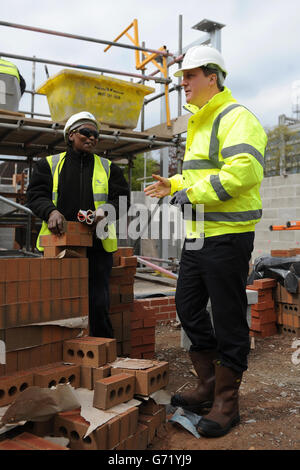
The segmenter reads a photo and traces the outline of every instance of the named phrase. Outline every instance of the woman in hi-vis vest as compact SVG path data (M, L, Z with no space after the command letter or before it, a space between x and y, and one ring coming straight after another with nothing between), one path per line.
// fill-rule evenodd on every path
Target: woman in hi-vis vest
M37 241L37 249L42 250L39 241L40 236L48 233L59 234L63 232L64 221L77 221L77 214L80 209L86 211L90 209L96 212L96 217L93 224L94 228L105 215L101 207L104 203L112 205L118 219L119 213L119 196L126 196L129 204L129 188L122 171L118 166L107 159L94 154L94 150L98 142L99 136L99 124L93 115L88 112L80 112L70 117L64 128L64 135L67 146L66 152L40 159L36 164L27 191L27 205L35 215L44 221ZM113 338L114 334L109 315L109 279L113 261L113 252L117 250L117 240L115 235L100 240L95 233L93 239L93 247L87 247L87 255L89 262L89 336Z

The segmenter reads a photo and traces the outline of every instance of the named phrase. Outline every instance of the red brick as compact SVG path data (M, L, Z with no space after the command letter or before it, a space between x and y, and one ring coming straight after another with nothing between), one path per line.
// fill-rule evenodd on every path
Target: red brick
M135 391L135 376L125 373L116 375L99 380L95 382L95 390L94 395L93 406L100 409L108 409L116 405L129 400L133 398Z
M43 254L44 258L50 259L54 259L66 248L63 246L45 246L44 249Z
M51 279L51 261L53 260L45 259L41 259L41 279Z
M13 438L13 441L21 445L28 446L29 449L38 450L69 450L68 448L54 443L42 438L26 432L23 433Z
M80 385L80 367L78 366L61 364L52 368L42 369L38 371L34 372L34 385L39 386L45 388L55 386L59 383L65 383L69 382L74 388L78 388Z
M23 280L25 281L20 281L19 280L17 290L18 288L18 302L29 302L31 301L30 294L30 282L32 281L27 281ZM38 282L39 284L39 280L37 280L32 282Z
M175 312L176 314L176 309L169 305L165 306L160 306L159 309L159 313L168 313L173 314Z
M19 313L19 304L14 303L6 306L6 311L5 322L6 328L9 328L14 327L18 325Z
M6 355L6 360L5 373L8 374L16 372L18 369L18 352L16 351L12 352L7 352ZM26 368L27 367L23 368L26 369ZM19 370L21 369L20 367Z
M6 303L9 304L15 303L18 302L18 282L16 281L11 281L6 283Z
M138 329L143 328L145 320L141 319L137 320L131 321L131 329ZM154 318L154 320L151 319L151 322L154 321L153 325L147 325L150 326L154 326L156 322Z
M270 278L263 278L265 279L255 280L253 284L255 288L256 287L261 288L261 289L270 288L276 287L277 283L278 282L274 279Z
M0 377L0 407L7 405L13 402L20 393L28 387L33 385L33 376L31 372L23 371Z
M119 444L120 440L120 428L121 420L119 416L116 416L107 422L108 430L108 449L111 450L113 449Z
M274 322L270 323L261 325L260 329L258 330L250 329L250 336L265 338L264 337L272 336L278 333L276 323Z
M274 300L270 300L272 301L264 302L266 301L256 303L256 304L251 305L251 311L261 311L270 309L274 309Z
M8 281L17 281L19 276L18 259L16 258L9 258L11 259L6 259L5 264L5 280Z
M25 450L33 450L33 449L19 443L15 441L9 439L3 440L5 441L0 442L0 450L6 450L11 451L20 450L24 451Z
M30 258L20 258L18 261L18 281L28 281L30 278Z
M41 266L43 259L41 258L34 258L30 259L29 272L30 270L30 280L36 280L36 279L40 280L41 276Z
M89 423L84 418L78 414L71 414L67 415L60 413L55 416L54 427L56 435L61 435L70 439L70 448L73 450L107 450L108 436L108 427L106 423L98 428L86 437L84 437L89 427Z
M104 365L107 361L107 351L105 343L97 341L97 337L90 341L85 341L81 339L75 339L69 340L64 342L64 360L67 362L72 362L81 365L85 365L94 367L98 367Z
M126 267L136 267L137 265L137 260L136 256L129 257L125 257L121 256L120 261L120 265Z
M256 311L258 310L255 310L251 311L251 315L252 321L255 319L260 321L260 323L269 323L275 321L276 321L277 315L275 309L276 308L270 309Z

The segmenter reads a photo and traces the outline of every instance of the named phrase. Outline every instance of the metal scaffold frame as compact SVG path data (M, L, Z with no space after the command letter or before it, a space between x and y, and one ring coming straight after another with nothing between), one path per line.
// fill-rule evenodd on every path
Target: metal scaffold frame
M142 73L134 73L127 71L113 70L96 67L16 54L7 52L0 52L0 56L6 58L32 62L32 84L31 89L26 89L25 93L31 95L31 111L22 111L15 113L0 114L0 161L7 160L17 162L26 162L29 167L29 179L34 160L38 157L42 157L65 150L63 135L63 123L53 122L50 115L35 112L35 97L40 94L35 91L36 86L35 79L37 63L43 64L48 77L47 64L75 69L123 76L138 80L138 83L153 82L161 85L161 92L150 98L144 100L141 113L140 130L122 129L113 128L101 124L99 143L95 151L115 161L128 162L128 179L130 185L134 155L160 149L160 160L161 172L162 176L168 176L169 147L176 148L179 172L181 168L181 161L179 155L180 148L184 147L184 140L181 135L186 132L188 116L181 116L181 106L182 102L180 80L170 88L172 81L168 76L168 69L176 63L180 67L185 53L190 46L202 44L210 44L220 50L221 44L221 30L225 25L209 20L203 20L192 28L203 33L199 39L184 48L182 44L182 15L180 15L178 33L178 51L174 53L169 52L165 45L158 50L145 47L145 42L140 45L137 22L136 18L114 41L111 41L46 29L0 21L0 26L13 28L93 43L107 45L105 51L112 47L119 47L134 51L136 60L136 69ZM145 130L145 110L148 104L160 99L160 124ZM178 111L176 119L171 119L169 107L169 94L177 90ZM165 241L161 241L161 258L168 258L168 251ZM145 74L145 65L151 62L155 65L156 70L150 74ZM134 44L126 44L118 42L120 38L125 35ZM31 215L24 206L24 212L28 216L27 227L31 227ZM30 251L30 240L26 235L26 250ZM129 31L132 27L134 31L134 37L130 36ZM22 205L18 203L15 210L22 210Z

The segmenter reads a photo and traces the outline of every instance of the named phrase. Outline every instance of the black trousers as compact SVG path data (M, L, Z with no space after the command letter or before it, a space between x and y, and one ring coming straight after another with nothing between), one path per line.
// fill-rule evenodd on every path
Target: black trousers
M248 232L239 234L229 234L205 238L203 247L198 250L186 249L186 239L182 252L175 299L177 311L183 328L191 342L191 350L217 349L221 364L240 372L247 370L247 358L250 349L249 330L247 319L247 304L246 285L249 268L249 262L253 248L254 232ZM213 324L207 309L207 305L209 298L211 302Z
M87 251L87 255L89 262L89 336L100 337L113 338L114 336L113 330L109 314L110 304L109 279L113 263L113 255L103 250L88 248Z

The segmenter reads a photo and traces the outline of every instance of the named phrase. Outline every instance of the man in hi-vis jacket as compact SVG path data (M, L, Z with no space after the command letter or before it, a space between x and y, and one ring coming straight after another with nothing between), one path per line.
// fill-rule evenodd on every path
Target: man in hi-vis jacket
M187 51L181 68L173 75L181 77L187 103L185 108L191 112L188 124L186 146L182 172L170 178L152 175L157 181L145 189L145 194L154 197L173 196L170 202L183 208L188 206L195 209L197 204L204 206L204 240L201 247L193 249L188 248L191 244L188 220L186 237L182 252L176 292L176 308L183 328L191 342L190 357L198 376L198 385L195 390L183 392L172 397L171 404L197 413L202 416L197 425L198 433L210 437L222 436L240 421L238 395L243 373L247 368L247 358L250 349L249 328L247 321L247 304L246 285L254 239L255 224L259 222L262 214L262 206L259 190L263 175L264 156L267 140L264 130L256 117L233 98L230 90L223 85L227 72L223 58L217 50L209 46L194 46ZM206 308L210 298L212 309L212 322Z

